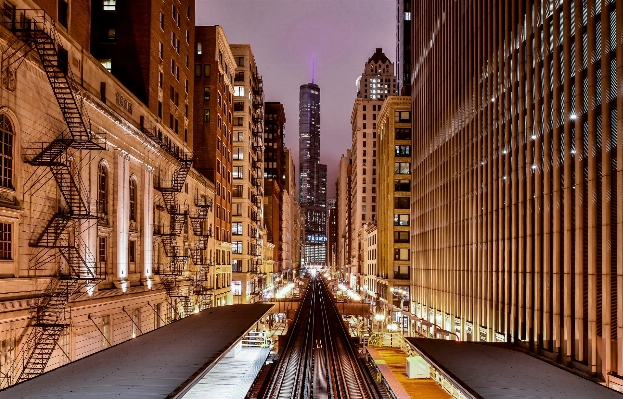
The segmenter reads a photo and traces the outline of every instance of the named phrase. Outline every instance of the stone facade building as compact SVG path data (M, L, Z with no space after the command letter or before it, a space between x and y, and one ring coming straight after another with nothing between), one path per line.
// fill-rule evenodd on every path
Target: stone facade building
M0 129L2 144L0 175L0 325L1 387L6 387L95 352L211 306L231 303L228 273L219 276L208 262L216 247L212 237L214 185L191 167L191 143L162 117L107 70L100 60L89 53L89 32L84 23L90 21L89 8L79 1L50 8L50 2L15 1L2 3L0 46L3 50L0 91Z
M389 96L385 101L378 118L379 123L377 131L378 135L379 169L380 178L377 186L378 190L378 207L384 211L378 214L378 278L379 286L375 289L384 299L398 306L400 302L400 298L394 298L390 291L395 288L407 291L410 289L410 218L411 158L411 102L410 97Z
M353 250L359 247L358 232L367 221L375 222L377 217L377 185L378 179L377 150L377 119L384 101L389 96L397 94L397 84L394 69L394 64L386 57L381 48L377 48L375 52L366 62L363 73L357 80L357 95L351 116L352 135L351 154L351 160L352 170L350 196L352 214L349 217L349 224L351 244L350 265L355 269L357 286L363 285L363 266Z

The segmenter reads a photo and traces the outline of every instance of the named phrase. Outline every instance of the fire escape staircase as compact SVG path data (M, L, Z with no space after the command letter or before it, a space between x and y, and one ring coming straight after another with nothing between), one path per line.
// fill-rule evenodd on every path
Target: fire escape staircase
M56 213L31 245L46 251L57 250L68 265L66 269L59 268L45 289L33 311L31 327L3 382L4 387L24 381L43 373L63 331L70 324L70 313L67 308L70 297L86 285L95 286L104 276L105 271L97 268L94 257L80 238L81 223L89 219L93 219L89 207L88 191L83 186L70 160L77 149L90 150L106 150L105 140L92 134L91 125L78 88L66 59L61 59L62 43L52 20L41 10L15 10L12 21L3 23L24 44L21 48L27 49L20 57L25 57L33 49L37 52L68 129L49 144L42 144L40 152L26 161L30 165L49 167L65 202L65 208ZM40 269L48 260L28 265L32 269Z
M170 146L164 146L180 163L173 173L170 186L156 185L155 189L161 193L166 210L169 215L169 232L160 232L161 240L165 254L169 259L168 265L163 265L156 270L171 302L171 306L175 308L175 302L181 304L185 317L193 312L192 289L184 282L188 256L183 247L179 245L178 241L184 232L188 215L188 208L177 203L177 196L182 190L189 172L192 165L192 154L180 155L176 152L169 151Z

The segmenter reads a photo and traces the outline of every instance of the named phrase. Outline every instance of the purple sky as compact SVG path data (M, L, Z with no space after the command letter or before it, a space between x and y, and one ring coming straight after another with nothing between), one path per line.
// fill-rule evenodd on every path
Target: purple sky
M315 82L321 87L321 162L328 164L328 199L334 196L339 158L351 145L350 117L356 94L355 80L362 74L365 63L374 52L376 47L382 47L384 52L393 62L395 58L395 0L196 0L196 25L222 25L229 43L250 43L254 52L259 71L263 76L266 101L277 101L283 103L286 111L285 143L293 152L298 174L298 98L300 85L311 82L312 58L315 58Z

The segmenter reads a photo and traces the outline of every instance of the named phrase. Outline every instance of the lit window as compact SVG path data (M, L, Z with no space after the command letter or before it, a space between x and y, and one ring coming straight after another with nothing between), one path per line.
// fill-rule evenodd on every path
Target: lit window
M237 96L244 96L244 86L235 86L234 89L234 95Z
M110 73L111 69L111 59L102 59L100 60L99 60L103 67L109 71Z
M103 10L106 11L115 11L116 9L116 0L103 0Z
M235 222L237 223L232 223L232 234L235 235L242 235L243 233L243 223L241 222Z
M231 287L232 295L235 296L241 296L242 294L242 282L240 281L232 281Z
M199 55L203 54L202 53L202 42L200 41L199 40L196 44L196 53Z
M110 41L114 41L116 36L116 29L114 28L108 28L106 31L106 39Z
M242 179L244 176L244 171L243 166L234 166L233 169L233 178L236 179Z

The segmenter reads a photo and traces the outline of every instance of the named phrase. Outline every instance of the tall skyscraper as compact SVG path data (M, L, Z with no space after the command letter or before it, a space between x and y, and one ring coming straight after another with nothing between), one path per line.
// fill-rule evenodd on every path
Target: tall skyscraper
M411 93L411 16L412 0L397 0L396 13L397 11L396 20L397 25L396 30L396 74L398 82L398 90L401 96L409 96Z
M300 189L299 196L300 204L304 209L306 221L305 228L305 263L315 265L326 265L327 222L326 205L326 177L327 169L326 165L320 164L320 90L319 86L313 83L300 86L299 109L299 131Z

